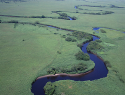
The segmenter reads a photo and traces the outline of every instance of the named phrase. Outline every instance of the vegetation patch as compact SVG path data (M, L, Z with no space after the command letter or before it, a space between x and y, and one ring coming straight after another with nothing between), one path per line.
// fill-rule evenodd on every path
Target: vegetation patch
M60 37L65 38L66 38L66 35L63 35Z
M105 15L115 13L111 11L105 11L103 12L99 12L95 13L91 12L85 12L82 14L86 14L95 15Z
M73 65L69 67L55 67L57 68L53 67L49 68L47 71L48 74L56 74L61 73L74 74L83 73L85 69L86 70L87 69L87 65L83 63L80 63Z
M83 60L87 61L90 60L90 56L88 54L81 51L79 51L79 52L75 54L77 60Z
M61 54L61 52L59 51L56 52L59 54Z
M90 40L94 39L93 38L92 35L91 35L87 33L78 31L74 31L73 33L72 31L72 36L76 37L79 41L80 40L83 38Z
M65 40L70 42L71 41L72 42L76 42L77 40L73 38L69 37L65 38Z
M91 41L88 45L87 47L87 51L95 50L99 49L99 50L104 48L102 47L104 46L102 46L97 42L99 41Z
M100 29L101 33L106 33L106 31L102 29Z
M80 43L76 45L80 48L82 48L83 44L84 43Z
M55 85L53 83L49 82L48 81L44 87L44 90L46 95L53 95L53 94L55 90Z
M18 23L18 21L16 20L10 20L12 21L7 21L7 23Z
M105 64L107 65L105 66L111 68L112 67L109 61L104 61Z

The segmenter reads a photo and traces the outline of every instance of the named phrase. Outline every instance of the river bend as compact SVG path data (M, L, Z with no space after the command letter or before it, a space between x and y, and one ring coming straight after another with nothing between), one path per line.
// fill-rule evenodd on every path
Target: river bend
M31 90L33 94L34 92L34 95L45 95L43 88L48 81L55 82L55 81L64 80L70 80L79 81L83 81L90 80L90 81L102 78L107 77L108 70L107 69L103 61L95 55L91 53L89 53L87 52L86 48L89 43L90 42L88 42L84 44L82 48L82 50L84 53L88 53L89 55L91 60L95 63L95 67L93 71L93 72L87 74L79 77L75 77L63 76L47 77L46 77L39 79L32 84L32 88ZM95 36L93 36L93 41L98 40L99 38Z

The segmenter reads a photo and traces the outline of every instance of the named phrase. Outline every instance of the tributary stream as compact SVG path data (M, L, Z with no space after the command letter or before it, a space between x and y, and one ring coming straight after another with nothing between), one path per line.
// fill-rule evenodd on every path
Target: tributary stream
M95 67L93 71L85 75L77 77L62 76L49 77L45 77L37 80L32 84L32 88L31 90L33 94L34 92L34 95L45 95L44 90L43 88L48 81L55 82L55 81L64 80L68 80L81 81L92 80L90 81L102 78L107 77L107 75L108 71L103 61L95 55L91 53L89 53L87 52L86 48L89 43L90 42L88 42L84 44L82 48L82 50L84 53L88 53L89 55L91 60L95 63ZM98 37L94 36L93 37L93 41L98 40L96 39L100 39Z

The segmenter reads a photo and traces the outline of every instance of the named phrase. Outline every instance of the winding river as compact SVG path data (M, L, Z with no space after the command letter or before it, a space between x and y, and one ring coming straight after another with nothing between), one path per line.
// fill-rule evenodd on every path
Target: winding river
M83 81L90 80L90 81L102 78L107 77L108 70L107 69L103 61L95 55L91 53L89 53L87 52L86 48L89 43L90 42L88 42L84 44L82 48L82 50L84 53L88 53L89 55L91 60L95 63L95 67L93 71L92 72L82 76L76 77L62 76L58 75L60 76L47 77L41 78L35 81L32 85L32 89L31 90L33 94L34 92L34 95L45 95L43 88L48 81L55 82L55 81L64 80L70 80L79 81ZM93 41L94 41L100 38L97 38L99 37L94 36L93 37Z

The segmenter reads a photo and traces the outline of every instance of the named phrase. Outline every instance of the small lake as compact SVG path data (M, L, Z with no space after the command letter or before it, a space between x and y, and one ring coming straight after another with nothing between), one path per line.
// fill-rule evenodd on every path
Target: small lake
M103 61L93 54L87 52L86 48L89 43L88 41L87 43L83 45L82 50L84 53L88 53L90 57L91 60L95 63L95 67L94 71L85 75L79 77L75 77L61 76L51 77L47 77L39 79L34 83L32 84L32 88L31 90L33 94L34 92L34 95L45 95L44 92L43 88L48 81L55 82L55 81L64 80L70 80L79 81L83 81L90 80L90 81L102 78L107 77L108 70L107 69ZM95 36L93 36L93 41L98 40L99 38Z

